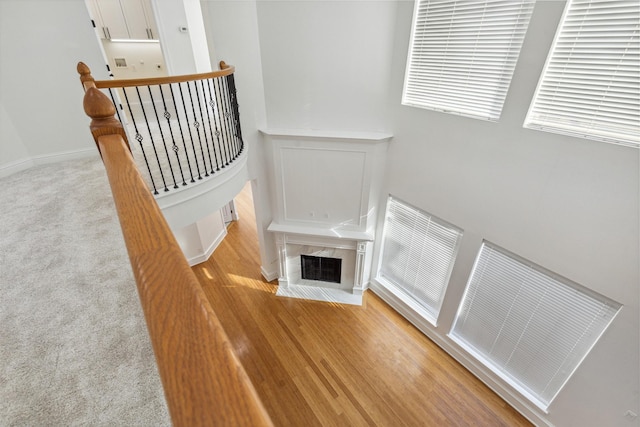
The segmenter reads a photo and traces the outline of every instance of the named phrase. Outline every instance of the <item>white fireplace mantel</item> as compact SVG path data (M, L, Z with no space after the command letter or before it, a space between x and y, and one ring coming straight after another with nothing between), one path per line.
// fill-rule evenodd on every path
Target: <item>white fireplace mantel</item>
M275 197L271 223L267 229L275 234L279 260L279 284L278 295L354 304L361 304L362 294L368 285L376 223L387 147L392 135L378 132L333 132L309 130L271 130L262 130L270 157ZM300 280L300 255L327 256L342 259L343 268L350 273L343 277L339 286L329 282Z
M311 236L319 236L333 238L363 241L373 241L374 236L373 232L365 232L346 230L341 229L339 226L332 228L323 228L308 226L281 224L273 222L268 226L268 231L275 232Z

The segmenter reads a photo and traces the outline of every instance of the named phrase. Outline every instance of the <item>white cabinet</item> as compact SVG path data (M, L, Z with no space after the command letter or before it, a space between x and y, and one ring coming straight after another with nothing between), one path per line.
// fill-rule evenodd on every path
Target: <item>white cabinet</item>
M108 39L129 38L129 32L122 8L119 0L96 0L97 8L100 14L102 23L102 31L104 38Z
M129 38L134 39L157 39L158 34L149 0L120 0L129 31Z
M88 8L97 28L101 38L108 39L158 39L158 34L153 15L150 0L87 0Z
M85 0L86 5L88 9L90 17L95 27L98 32L100 38L107 38L104 31L104 26L100 12L97 5L96 0Z

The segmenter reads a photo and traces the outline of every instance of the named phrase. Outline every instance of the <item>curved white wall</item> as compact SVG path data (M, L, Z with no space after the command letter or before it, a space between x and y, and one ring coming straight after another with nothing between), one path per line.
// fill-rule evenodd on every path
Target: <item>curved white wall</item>
M248 179L247 160L247 153L243 152L234 162L202 181L190 185L183 189L156 196L156 200L172 230L176 230L196 222L200 219L225 206L242 190Z

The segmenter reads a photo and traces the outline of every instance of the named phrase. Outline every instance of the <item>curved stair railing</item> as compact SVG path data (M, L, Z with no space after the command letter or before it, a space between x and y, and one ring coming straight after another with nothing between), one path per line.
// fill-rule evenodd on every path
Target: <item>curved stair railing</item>
M79 63L78 69L85 92L83 104L85 112L92 118L90 128L104 163L110 184L139 294L172 422L177 426L217 425L236 426L267 426L272 424L247 374L232 349L232 345L172 233L132 156L127 142L125 129L116 117L116 109L107 96L98 89L86 65ZM221 72L232 77L233 68L229 67ZM173 78L191 82L193 76Z
M230 166L244 151L234 77L234 68L221 61L219 71L208 73L156 78L94 81L88 68L84 64L78 68L82 81L92 81L96 88L104 90L117 107L116 116L129 136L130 149L145 180L155 195L172 191L210 177Z

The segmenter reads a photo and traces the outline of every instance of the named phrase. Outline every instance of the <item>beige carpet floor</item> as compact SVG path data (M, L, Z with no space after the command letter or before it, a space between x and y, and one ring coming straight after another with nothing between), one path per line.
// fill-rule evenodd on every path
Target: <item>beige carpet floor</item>
M0 426L66 426L70 425L143 426L170 425L169 418L142 312L103 166L97 157L37 167L0 179Z

